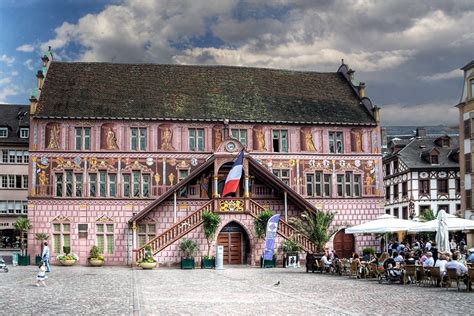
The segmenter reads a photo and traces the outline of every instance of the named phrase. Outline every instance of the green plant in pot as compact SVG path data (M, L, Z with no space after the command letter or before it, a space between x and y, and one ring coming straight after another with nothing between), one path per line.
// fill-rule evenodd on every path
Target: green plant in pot
M50 236L45 233L40 232L35 234L35 239L39 241L40 241L41 246L40 255L36 255L35 260L35 264L38 265L40 264L42 260L42 256L44 244L44 241L48 240Z
M181 261L181 268L184 269L194 269L195 267L194 256L196 255L198 251L198 247L197 243L193 240L192 239L184 238L179 245L180 250L183 252L184 256Z
M298 264L299 260L299 252L301 248L294 238L286 240L286 239L282 241L280 247L284 255L284 267L293 266L295 267Z
M28 230L32 228L32 226L27 218L23 217L18 217L13 225L15 230L19 233L20 241L20 247L21 253L18 257L18 264L21 265L25 266L30 264L30 258L28 254L27 256L27 249L25 245L25 239L26 241L25 235L27 234Z
M79 259L78 255L72 252L71 253L71 248L68 246L63 246L63 253L60 254L56 257L57 261L61 263L61 265L67 266L71 266L75 264Z
M156 267L157 263L153 256L152 248L150 245L146 245L148 246L145 246L145 253L143 259L139 262L139 266L143 269L152 269Z
M99 247L94 245L91 249L89 255L88 260L91 266L102 266L105 260L104 256L102 255L100 250Z
M221 220L219 215L215 213L209 211L205 211L202 216L203 222L203 226L204 234L207 240L208 246L208 251L206 256L201 259L201 268L215 268L215 257L211 257L210 253L211 249L211 245L212 241L215 237L216 232Z

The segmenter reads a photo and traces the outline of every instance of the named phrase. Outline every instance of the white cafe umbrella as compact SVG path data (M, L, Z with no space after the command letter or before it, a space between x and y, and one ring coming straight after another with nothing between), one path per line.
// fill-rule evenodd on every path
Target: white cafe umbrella
M450 251L449 238L449 234L446 213L444 209L441 209L438 213L437 217L438 225L436 232L436 241L437 247L439 252L445 252Z
M446 214L446 222L448 231L451 231L474 230L474 220L470 220L457 217L453 215ZM439 223L438 219L437 219L426 222L420 224L422 225L410 228L409 232L433 232L437 231L438 223Z
M409 220L398 219L391 215L386 214L376 218L376 219L368 222L345 229L345 234L352 234L375 233L389 233L393 232L406 231L416 226L420 225L419 223Z

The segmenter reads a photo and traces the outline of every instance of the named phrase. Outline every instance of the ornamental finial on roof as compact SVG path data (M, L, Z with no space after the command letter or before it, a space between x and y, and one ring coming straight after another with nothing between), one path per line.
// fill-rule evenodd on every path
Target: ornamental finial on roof
M341 64L344 65L344 59L341 59Z

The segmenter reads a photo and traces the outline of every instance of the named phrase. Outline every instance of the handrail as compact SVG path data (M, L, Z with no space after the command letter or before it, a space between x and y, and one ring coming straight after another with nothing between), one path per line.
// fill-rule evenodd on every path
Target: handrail
M312 252L312 253L316 251L316 245L310 240L305 236L298 233L296 229L280 218L280 221L278 227L278 234L288 240L292 239L296 242L306 251ZM255 218L262 213L265 209L260 205L253 200L250 199L249 208L249 214Z
M212 211L212 200L205 204L200 208L182 220L175 224L170 228L148 242L140 248L136 250L136 258L137 262L145 257L145 247L151 246L153 255L159 252L176 241L177 240L191 231L198 226L203 222L202 217L203 211Z

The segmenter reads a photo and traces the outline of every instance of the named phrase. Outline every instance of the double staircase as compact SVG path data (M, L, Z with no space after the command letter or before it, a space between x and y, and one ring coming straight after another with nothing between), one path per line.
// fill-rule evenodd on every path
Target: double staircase
M196 211L177 223L167 230L147 243L136 251L136 260L137 262L144 258L145 254L145 247L150 246L153 254L157 254L165 248L181 238L203 223L202 214L206 211L214 211L213 206L213 200L211 200ZM278 234L287 240L292 239L296 241L304 251L313 252L317 249L316 248L315 244L306 237L300 234L298 234L296 230L282 219L280 219L278 227ZM265 210L264 208L254 201L250 199L245 213L255 218Z

